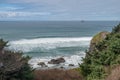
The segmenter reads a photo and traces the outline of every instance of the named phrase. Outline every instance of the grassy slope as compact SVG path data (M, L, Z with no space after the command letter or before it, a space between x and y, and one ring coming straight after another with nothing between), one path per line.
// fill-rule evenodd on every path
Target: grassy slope
M33 73L35 73L35 80L82 80L82 77L81 77L79 72L76 70L70 69L72 70L66 70L54 69L51 69L47 70L37 70Z

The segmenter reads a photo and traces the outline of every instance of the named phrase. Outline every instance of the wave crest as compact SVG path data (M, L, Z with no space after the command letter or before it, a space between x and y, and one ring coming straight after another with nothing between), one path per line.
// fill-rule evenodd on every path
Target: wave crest
M10 45L9 48L10 49L18 51L28 52L32 51L37 48L40 49L44 49L42 50L49 49L53 49L59 47L66 47L81 46L88 46L90 41L92 38L93 37L82 37L78 38L44 38L30 39L23 39L15 41L10 41L9 44Z

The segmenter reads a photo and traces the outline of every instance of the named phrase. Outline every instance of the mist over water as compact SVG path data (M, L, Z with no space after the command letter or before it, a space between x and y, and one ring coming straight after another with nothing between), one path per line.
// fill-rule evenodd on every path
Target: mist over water
M111 31L112 27L118 23L119 22L113 21L88 21L84 22L76 21L71 21L63 22L65 21L58 22L54 21L48 22L31 22L27 21L25 22L0 22L0 38L3 38L10 41L9 42L8 45L10 45L8 48L8 49L16 51L20 51L24 52L24 55L28 55L33 57L32 58L29 63L35 68L39 67L41 67L36 64L39 62L45 62L49 67L53 67L54 65L47 64L48 61L54 58L62 57L65 58L66 62L63 64L57 66L63 66L65 67L69 65L69 64L73 64L78 67L78 63L81 63L81 59L85 56L85 50L87 50L89 46L90 42L90 41L95 34L101 31Z

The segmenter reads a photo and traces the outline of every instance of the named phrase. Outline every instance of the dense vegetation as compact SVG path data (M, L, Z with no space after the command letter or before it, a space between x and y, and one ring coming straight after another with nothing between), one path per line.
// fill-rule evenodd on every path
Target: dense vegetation
M32 80L33 78L33 72L32 74L33 70L32 67L31 69L28 63L28 60L31 58L27 56L25 57L22 56L22 53L18 52L14 52L7 50L3 49L6 47L7 47L7 42L2 39L0 39L0 80Z
M95 47L94 48L91 52L91 50L86 51L86 56L87 57L83 58L83 62L80 66L80 71L83 75L85 79L86 80L104 80L106 76L108 76L113 68L119 65L120 65L120 24L116 26L115 26L112 31L112 32L106 35L105 39L104 39L100 41L96 44L94 44Z

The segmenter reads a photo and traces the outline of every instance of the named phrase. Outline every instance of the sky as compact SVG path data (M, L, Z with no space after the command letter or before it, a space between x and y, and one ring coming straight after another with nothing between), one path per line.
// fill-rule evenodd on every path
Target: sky
M68 20L66 21L81 20L120 20L120 0L0 0L0 21L5 21L3 20L8 21L15 20L13 21L20 20L32 20L49 21L63 21Z

